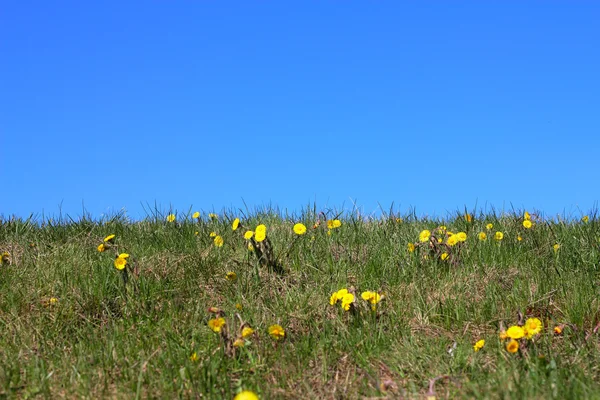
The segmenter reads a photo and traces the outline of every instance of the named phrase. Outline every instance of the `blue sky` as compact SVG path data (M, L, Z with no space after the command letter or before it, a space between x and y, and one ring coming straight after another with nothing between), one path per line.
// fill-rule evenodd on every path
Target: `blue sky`
M0 214L26 216L33 213L82 215L82 204L95 218L125 208L132 217L144 217L143 204L158 205L163 210L216 210L269 204L296 211L314 201L319 208L352 208L353 201L367 214L394 204L402 212L414 207L418 214L442 215L465 207L538 209L548 214L586 212L598 204L598 151L600 147L600 54L598 50L600 3L592 1L230 1L209 0L100 2L6 0L0 11L0 145L0 177L3 189Z

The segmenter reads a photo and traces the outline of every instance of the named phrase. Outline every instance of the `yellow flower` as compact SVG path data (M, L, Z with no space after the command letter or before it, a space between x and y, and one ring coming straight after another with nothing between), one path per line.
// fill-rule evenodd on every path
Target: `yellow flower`
M447 229L447 227L442 225L443 226L439 226L438 229L438 231L443 232L445 232Z
M505 330L499 333L499 338L502 340L504 340L508 338L508 336Z
M543 325L541 321L537 318L529 318L525 323L524 328L524 332L527 339L531 339L534 336L540 333L543 327Z
M477 341L473 347L475 352L476 352L483 348L485 344L485 340L484 339L480 339L482 340Z
M465 215L465 220L470 223L470 221L471 223L473 218L471 214L467 213Z
M51 297L49 300L49 303L52 305L56 304L58 301L59 300L55 297Z
M213 231L214 232L210 232L209 236L214 238L215 237L217 236L217 233Z
M507 337L511 338L512 339L520 339L524 337L525 336L525 332L523 328L519 326L512 326L507 329L506 333Z
M327 220L327 223L326 221L328 229L332 229L334 228L333 224L333 220Z
M122 253L117 257L122 258L124 258L125 259L130 257L131 256L127 253Z
M285 336L285 331L280 325L277 324L269 326L268 331L269 335L273 338L277 340L283 339Z
M414 244L409 242L407 245L407 250L412 253L413 252L415 251L415 246Z
M307 229L305 225L301 223L298 223L294 225L293 230L297 235L302 235L306 233Z
M558 251L560 248L561 247L560 244L557 243L553 245L553 248L554 252L558 252Z
M499 232L496 232L494 236L495 240L500 241L503 239L504 235L502 232L498 231Z
M254 247L252 243L248 243L247 247L248 249L248 251L254 251Z
M518 234L517 239L518 241L522 241L524 239L519 235Z
M441 260L445 260L449 258L449 254L446 252L442 253L440 256Z
M215 246L220 247L222 247L224 243L224 241L222 237L218 235L214 237L214 242Z
M349 310L351 305L354 303L355 299L354 295L351 293L347 293L346 295L345 293L341 299L341 306L344 310L348 311Z
M218 217L218 215L214 213L209 213L208 215L210 219L217 219Z
M118 270L122 270L126 267L127 263L127 262L126 258L117 257L114 261L114 265Z
M250 230L249 230L245 232L244 237L247 240L251 239L254 234L254 232Z
M419 234L419 238L420 242L425 242L429 241L430 237L431 234L429 230L424 230Z
M232 281L232 282L236 280L237 278L237 274L235 272L231 271L230 271L226 273L226 278L228 281Z
M170 223L175 221L176 217L174 214L169 214L167 217L167 221L170 222Z
M331 236L332 234L331 229L328 229L327 231L327 235Z
M524 220L529 220L531 219L531 215L526 211L524 213L523 219L524 217Z
M105 242L109 242L113 240L114 239L116 235L115 234L111 234L111 235L106 236L103 241Z
M247 326L242 329L242 333L241 334L243 338L246 338L250 336L254 333L254 330L250 327Z
M234 231L238 229L240 222L239 218L235 218L232 224L232 230Z
M560 335L562 333L563 329L561 326L555 326L554 328L554 332L556 335Z
M457 238L457 239L459 242L463 242L466 241L467 237L467 234L464 232L460 232L456 234Z
M368 291L366 291L361 294L361 298L366 301L374 305L381 301L381 296L376 292Z
M519 345L517 341L513 339L511 339L506 345L506 350L511 353L515 353L518 351L519 347Z
M485 232L480 232L478 235L479 240L481 241L485 241L487 238L487 236Z
M486 226L486 227L487 230L491 230L493 228L493 224L492 223L488 223Z
M396 220L395 218L396 223L401 223L403 222L402 218L397 217Z
M532 222L529 220L524 220L522 224L526 229L530 229L532 226Z
M198 233L200 232L196 231L193 233L197 236L200 234Z
M236 395L233 400L259 400L259 398L254 392L245 390Z
M587 216L583 216L581 219L582 222L584 223L588 223L589 221L589 216L585 215Z
M218 333L225 324L226 323L224 318L221 317L219 318L212 319L208 321L208 325L213 331Z
M257 226L255 230L255 236L254 234L255 239L257 242L261 242L265 240L266 236L266 231L267 229L265 225L263 224L261 224Z
M458 242L458 237L456 235L452 234L452 235L448 237L447 242L447 243L449 246L453 246L457 244Z
M330 305L335 305L344 295L348 293L348 290L344 288L345 289L341 289L336 292L333 293L330 298Z
M342 224L340 220L339 219L335 219L334 221L333 219L333 226L334 230L335 228L339 228Z
M443 243L443 239L442 238L438 238L437 241L439 244Z
M1 255L1 262L4 263L8 263L10 260L10 253L6 251L3 251Z
M198 360L198 356L196 352L195 352L191 354L189 358L192 362L196 362Z
M197 219L200 217L200 212L194 212L192 216L192 218Z
M104 252L106 249L106 247L104 243L100 243L102 244L98 245L97 250L100 252Z
M237 338L233 343L233 347L244 347L245 345L245 341L241 338Z

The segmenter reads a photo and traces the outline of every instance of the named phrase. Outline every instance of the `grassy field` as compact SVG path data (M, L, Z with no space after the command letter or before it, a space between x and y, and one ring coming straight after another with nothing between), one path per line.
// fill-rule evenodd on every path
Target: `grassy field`
M375 219L309 210L294 216L271 213L155 216L133 223L120 216L100 221L87 220L34 221L4 218L0 223L0 252L4 252L0 275L0 398L189 398L232 399L242 390L252 391L262 399L454 398L557 399L600 398L600 290L600 224L594 215L575 220L546 220L532 213L458 215L439 220L391 215ZM473 346L480 340L486 341L478 351ZM255 233L249 240L243 237L249 229ZM232 227L237 217L241 220L236 230Z

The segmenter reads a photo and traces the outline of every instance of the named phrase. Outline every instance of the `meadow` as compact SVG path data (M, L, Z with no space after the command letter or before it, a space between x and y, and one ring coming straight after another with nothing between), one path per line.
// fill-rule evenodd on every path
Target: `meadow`
M505 213L459 212L440 219L385 213L377 218L310 208L293 215L272 211L208 213L154 213L140 221L130 221L121 214L99 220L88 218L27 219L3 218L0 222L0 398L84 398L333 399L440 399L444 398L561 399L600 398L600 290L600 224L594 212L574 218L548 218L521 210Z

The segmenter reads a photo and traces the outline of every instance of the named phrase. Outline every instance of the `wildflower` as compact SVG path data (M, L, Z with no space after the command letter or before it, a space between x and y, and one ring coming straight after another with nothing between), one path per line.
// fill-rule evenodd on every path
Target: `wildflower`
M331 230L332 229L328 229L327 231L327 235L330 236L332 235Z
M196 231L193 233L197 236L200 234L198 233L200 232Z
M101 243L97 248L98 252L104 252L106 249L106 247L104 243Z
M124 258L125 259L130 257L131 256L127 253L122 253L117 257L122 258Z
M555 326L554 328L554 332L557 336L558 335L562 334L563 329L562 326Z
M438 238L437 241L439 244L443 243L443 239L442 238Z
M531 220L524 220L522 224L526 229L530 229L531 228L533 224L532 224Z
M381 295L376 292L368 291L366 291L361 294L361 298L366 301L372 304L373 305L375 305L381 301Z
M518 234L517 239L519 242L523 240L523 238L519 235Z
M105 242L110 242L114 239L116 235L115 234L111 234L107 236L102 240Z
M280 325L277 324L269 326L268 331L269 335L274 339L279 340L284 338L285 336L285 331Z
M245 345L245 341L241 338L237 338L233 343L233 347L244 347Z
M58 301L59 300L55 297L51 297L49 300L50 305L53 305L57 303Z
M498 231L499 232L496 232L494 236L495 240L500 241L503 239L504 235L502 232Z
M200 217L200 212L194 212L192 216L192 218L197 219Z
M481 241L485 241L487 238L487 236L485 232L480 232L478 235L479 240Z
M456 235L452 234L452 235L448 237L447 242L447 243L449 246L453 246L457 244L458 242L458 237Z
M506 333L507 337L511 338L512 339L520 339L524 337L525 336L525 332L523 328L519 326L512 326L507 329Z
M508 336L505 330L504 330L499 333L499 338L502 340L504 340L508 338Z
M333 293L330 298L330 305L335 305L338 301L338 300L342 299L343 296L348 293L348 290L346 289L341 289L336 292Z
M440 256L441 260L445 260L449 258L449 254L446 252L442 253Z
M430 237L431 234L429 230L424 230L419 234L419 238L420 242L425 242L429 241Z
M557 243L553 245L553 248L554 252L558 252L558 251L560 248L561 247L560 244Z
M475 352L476 352L483 348L485 344L485 340L483 339L481 339L474 344L473 348Z
M226 323L224 318L220 317L218 318L212 319L208 321L208 325L213 331L217 333L221 331L221 329L225 324Z
M220 247L222 247L224 243L224 241L222 237L218 235L214 237L214 242L215 246Z
M415 251L415 246L414 244L409 242L407 246L408 251L412 253L413 252Z
M174 214L169 214L167 217L167 221L170 223L175 221L176 217Z
M530 318L526 320L524 327L524 332L527 339L531 339L534 336L540 333L543 327L543 325L541 321L537 318Z
M339 219L335 219L334 221L333 219L333 229L338 228L342 225L340 220Z
M126 266L127 265L127 261L126 258L117 257L116 259L115 257L114 264L115 268L119 270L123 270Z
M582 222L584 223L588 223L589 221L589 217L587 214L585 217L584 215L581 219Z
M245 232L244 237L247 240L251 239L254 234L254 232L250 230L249 230Z
M442 225L443 226L439 226L438 229L438 231L443 232L445 232L447 229L447 227Z
M488 223L486 226L486 227L487 230L491 230L493 228L493 224L492 223Z
M456 234L457 238L457 239L459 242L463 242L466 241L467 237L467 234L464 232L460 232Z
M255 239L257 242L261 242L265 240L266 236L266 226L263 224L261 224L257 226L255 230L255 236L254 234Z
M190 361L195 362L198 360L198 356L196 352L193 352L190 356L190 358L189 356Z
M210 219L214 219L213 220L218 218L218 215L214 213L209 213L208 215Z
M346 311L348 311L349 310L351 305L354 303L355 299L354 295L351 293L347 293L346 295L345 293L341 299L341 307Z
M235 272L231 271L230 271L226 273L226 278L228 281L232 281L232 282L236 280L237 278L237 274Z
M232 230L234 231L238 229L240 222L239 218L235 218L232 224Z
M247 247L248 249L248 251L254 251L254 247L252 243L248 243Z
M214 238L215 237L217 236L217 233L213 231L214 232L210 232L209 236Z
M531 220L531 215L526 211L525 210L523 217L524 220Z
M254 392L245 390L236 395L233 400L259 400L259 398Z
M301 235L305 234L307 230L306 226L301 223L298 223L294 225L293 230L297 235Z
M515 353L518 351L519 347L519 345L517 341L513 339L511 339L506 345L506 350L511 353Z
M470 221L471 223L473 218L471 214L467 213L465 215L465 220L470 223Z
M246 338L250 336L254 333L254 330L250 327L247 326L243 328L241 334L243 338Z
M397 217L396 220L395 218L396 223L401 223L403 222L402 218Z

